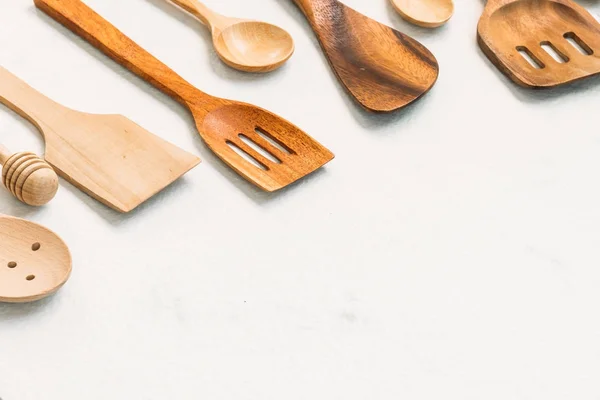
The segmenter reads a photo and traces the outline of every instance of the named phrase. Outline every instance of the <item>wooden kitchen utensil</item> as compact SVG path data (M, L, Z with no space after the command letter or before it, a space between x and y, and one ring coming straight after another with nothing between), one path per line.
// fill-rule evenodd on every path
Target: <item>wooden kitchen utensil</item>
M227 164L248 180L267 191L277 190L320 168L334 157L332 153L298 128L280 117L253 105L213 97L198 90L130 39L79 0L35 0L36 6L125 66L190 109L195 119L198 130L209 147Z
M432 28L438 27L446 23L452 16L454 12L454 5L453 0L390 0L392 4L399 14L406 20L421 27Z
M417 41L389 27L379 23L363 15L335 0L294 0L309 20L334 71L342 83L354 98L369 111L380 112L389 112L403 107L418 99L430 89L438 78L438 64L433 54Z
M70 252L61 238L47 228L29 221L13 217L0 215L0 302L18 303L35 301L55 293L69 278L72 266Z
M58 189L58 178L55 172L48 163L43 160L33 153L28 152L12 153L7 150L4 146L0 145L0 162L3 166L2 171L2 182L7 189L19 200L31 206L40 206L48 203L55 195Z
M519 85L532 88L549 88L571 82L600 73L600 24L582 7L570 0L488 0L478 25L478 41L481 48L490 60L504 73Z
M103 203L121 212L128 212L164 188L199 163L198 158L161 139L120 115L98 115L79 112L60 105L39 93L4 68L0 67L0 101L33 123L40 131L46 142L45 160L63 177L82 190Z
M203 4L196 0L170 0L196 17L211 30L214 48L221 59L228 65L239 70L249 72L267 72L278 68L292 56L294 49L293 38L284 30L274 25L268 23L227 17L220 15L209 9Z

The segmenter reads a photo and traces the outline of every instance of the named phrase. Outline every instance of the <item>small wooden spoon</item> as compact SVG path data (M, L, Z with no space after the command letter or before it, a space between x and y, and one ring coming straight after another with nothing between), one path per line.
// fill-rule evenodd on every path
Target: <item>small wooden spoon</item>
M0 302L22 303L39 300L56 292L69 278L72 266L70 253L64 242L53 232L42 226L26 220L8 216L0 215Z
M12 153L0 144L0 162L3 166L2 171L2 182L11 194L19 200L26 204L33 206L41 206L53 199L58 189L58 176L49 164L33 153L28 152Z
M446 23L452 16L454 12L454 5L452 0L390 0L392 4L399 14L406 20L421 27L434 28L438 27Z
M294 51L293 39L288 32L274 25L263 22L238 19L225 17L214 12L196 0L170 0L175 4L197 17L202 23L211 29L213 44L220 58L228 65L239 70L249 72L268 72L276 69L291 57Z

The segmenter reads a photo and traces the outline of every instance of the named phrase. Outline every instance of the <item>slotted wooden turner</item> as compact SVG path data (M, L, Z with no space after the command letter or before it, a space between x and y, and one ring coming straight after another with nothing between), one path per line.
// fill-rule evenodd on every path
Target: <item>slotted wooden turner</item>
M600 24L582 7L570 0L488 0L478 25L478 41L481 48L490 60L504 73L516 83L525 87L536 88L549 88L575 81L600 73Z
M216 98L198 90L134 42L79 0L35 0L36 6L56 20L94 45L115 60L189 108L194 117L198 131L209 147L226 163L246 179L267 191L274 191L286 186L321 167L334 158L333 154L318 142L284 119L256 106L235 101ZM248 161L240 152L253 159L255 163Z
M200 162L197 157L163 140L121 115L100 115L81 112L66 108L41 94L4 68L0 67L0 102L4 104L34 124L42 134L46 144L45 159L61 176L94 198L120 212L130 211L180 177Z
M396 30L369 18L336 0L293 0L306 16L316 34L333 70L343 85L359 104L369 111L378 112L390 112L404 107L422 97L436 82L439 70L437 61L431 52L416 40Z

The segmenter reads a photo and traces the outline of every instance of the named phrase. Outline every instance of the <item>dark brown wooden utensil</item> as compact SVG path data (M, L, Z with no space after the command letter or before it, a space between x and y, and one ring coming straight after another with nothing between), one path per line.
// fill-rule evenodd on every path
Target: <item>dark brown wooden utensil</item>
M79 0L34 0L37 7L68 28L85 39L115 60L189 108L193 115L199 132L209 147L228 165L249 181L267 191L274 191L286 186L321 167L335 156L315 140L284 119L258 107L248 104L214 97L198 90L134 42Z
M568 83L600 73L600 24L582 7L570 0L488 0L478 25L478 41L481 48L490 60L504 73L516 83L525 87L536 88L549 88Z
M375 112L390 112L401 108L418 99L432 87L437 79L439 70L437 61L430 51L414 39L359 13L336 0L294 0L310 22L333 69L341 82L355 99L367 110Z

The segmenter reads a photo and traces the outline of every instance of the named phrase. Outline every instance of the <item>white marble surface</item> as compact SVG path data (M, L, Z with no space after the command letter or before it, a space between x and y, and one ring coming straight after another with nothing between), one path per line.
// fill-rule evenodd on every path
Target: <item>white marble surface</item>
M95 113L120 113L203 159L203 164L131 215L118 215L65 183L53 203L39 210L26 207L0 191L0 212L34 220L58 232L71 247L74 261L73 277L57 296L31 305L0 305L0 397L4 400L197 399L327 399L592 400L600 397L600 182L599 80L592 80L554 92L532 92L517 88L498 73L477 48L475 27L484 4L479 0L457 0L457 13L447 26L436 31L418 29L401 20L384 0L346 0L347 4L424 42L438 57L442 71L436 88L417 104L392 116L370 116L354 105L335 80L306 21L289 0L206 0L223 14L267 20L287 28L296 39L297 51L286 67L267 76L245 75L223 66L212 51L208 34L197 22L161 0L88 0L84 1L198 87L210 93L255 103L293 121L334 151L338 157L322 171L277 194L263 194L222 165L201 142L187 111L36 10L29 0L2 0L0 19L0 64L63 104ZM5 108L0 113L0 141L16 150L43 151L43 143L32 126ZM592 12L600 12L600 3L585 2Z

